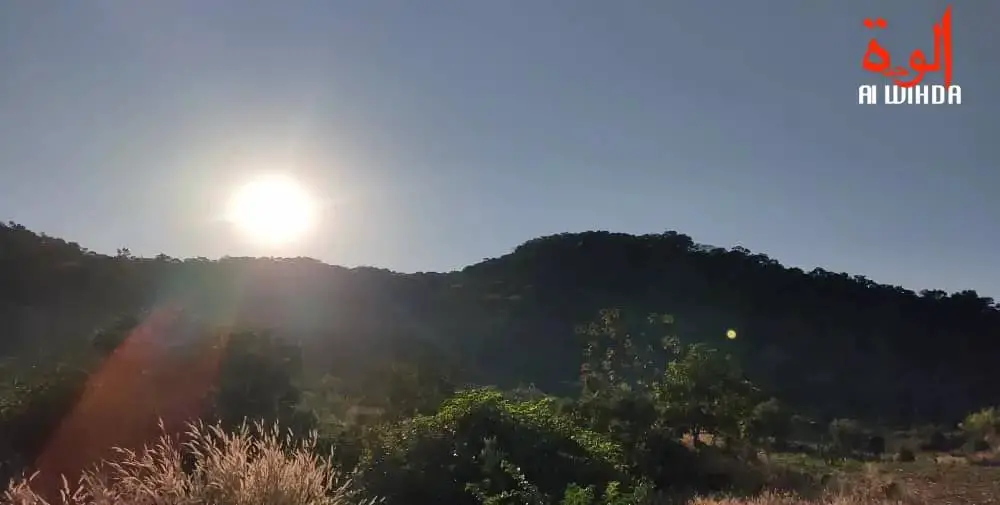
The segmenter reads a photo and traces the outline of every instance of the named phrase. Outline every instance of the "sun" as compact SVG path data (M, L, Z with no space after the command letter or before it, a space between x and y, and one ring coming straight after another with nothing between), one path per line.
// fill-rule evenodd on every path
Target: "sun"
M316 215L316 206L312 197L298 181L286 175L272 175L257 178L247 183L234 192L229 201L226 218L243 234L250 239L263 245L283 245L303 237L313 226Z

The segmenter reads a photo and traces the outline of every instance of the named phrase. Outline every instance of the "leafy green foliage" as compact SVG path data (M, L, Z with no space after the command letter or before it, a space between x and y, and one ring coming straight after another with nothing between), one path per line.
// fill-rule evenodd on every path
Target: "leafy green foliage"
M87 364L94 353L111 358L153 302L176 303L193 331L193 344L171 332L155 343L198 350L216 325L249 329L222 340L211 415L233 428L247 419L277 421L299 433L319 429L321 455L331 454L342 469L356 469L362 482L388 498L414 503L547 503L615 505L640 502L645 489L721 488L730 484L723 475L749 442L780 448L786 439L824 430L839 454L877 453L880 447L859 422L832 418L883 419L906 424L919 417L950 422L1000 390L987 380L999 345L1000 311L993 302L974 293L913 292L819 269L806 273L740 247L728 250L700 245L675 232L639 237L605 233L568 234L529 241L511 254L453 273L407 275L369 268L345 269L306 259L206 259L140 258L124 247L112 258L13 224L0 227L0 311L7 330L0 352L21 358L25 348L73 350ZM0 458L29 462L80 392L90 366L54 368L49 360L34 373L3 373L12 379L0 394ZM997 436L996 410L988 409L969 416L962 425L971 443ZM587 347L581 368L570 324L608 304L624 304L631 311L609 310L581 329ZM463 383L513 385L527 380L542 386L509 391L458 386ZM676 316L635 316L666 307ZM724 328L739 327L738 340L724 339ZM679 441L689 434L697 444L692 449ZM781 399L763 401L759 388ZM565 385L579 371L578 388ZM817 421L793 414L789 404ZM541 391L572 396L558 399Z
M506 455L496 448L496 438L484 439L484 446L480 455L483 473L487 476L479 483L468 483L465 488L472 494L484 505L513 505L517 504L534 505L546 505L549 501L548 497L536 486L526 478L520 468L516 466L506 459ZM497 476L504 477L506 482L497 482ZM501 488L495 492L492 488Z
M982 438L994 436L1000 431L1000 410L995 407L989 407L976 412L969 413L960 424L960 428L968 434Z
M629 318L623 311L609 310L581 331L586 341L579 393L575 398L555 398L532 386L508 391L490 387L455 390L452 379L425 357L370 367L371 376L343 379L329 375L303 376L302 349L285 338L267 333L237 332L215 341L207 327L199 327L194 338L170 352L218 353L220 359L211 415L233 430L249 419L292 427L290 439L309 439L312 457L331 457L332 467L349 474L366 494L385 498L387 504L451 504L626 505L651 503L654 493L733 490L742 485L758 490L762 478L746 459L747 443L766 439L770 442L790 435L795 417L783 403L773 398L764 401L732 356L702 343L682 344L674 335L673 317ZM872 442L857 421L837 420L830 425L830 438L850 453L863 441ZM10 410L9 405L28 405L32 402L10 402L7 394L3 419L45 418L50 424L64 414L54 411ZM24 393L25 397L44 405L43 381L30 382L41 389ZM709 435L693 448L682 444L681 436ZM319 440L303 434L312 428L319 429ZM58 405L72 405L72 398L63 398ZM119 333L128 333L128 325L122 324Z
M587 340L582 371L582 389L577 409L579 417L593 430L607 433L622 446L630 467L638 475L651 476L652 483L661 488L692 487L715 487L718 483L708 482L699 456L678 442L680 435L691 433L697 444L700 433L709 432L718 437L734 441L744 437L756 390L731 358L701 344L682 345L672 334L674 321L672 317L654 314L644 319L628 319L620 310L604 310L598 320L582 328L580 332ZM658 348L650 344L642 342L658 342Z
M657 390L658 399L667 406L666 417L693 435L697 444L701 433L707 432L730 439L739 439L745 435L757 390L745 377L733 358L703 344L699 343L688 346L676 360L670 362L661 384Z
M28 347L62 348L116 315L135 313L165 300L179 300L187 309L212 322L255 330L285 328L308 343L309 364L345 377L368 365L370 358L415 341L452 354L448 359L468 365L462 381L510 386L531 380L550 393L570 394L565 384L578 372L578 348L572 343L572 325L605 306L624 305L640 314L665 309L682 321L686 342L706 342L738 357L753 382L815 418L846 417L902 424L924 421L948 423L1000 395L1000 387L987 380L994 367L991 357L1000 352L1000 312L993 300L973 292L912 291L844 273L783 267L771 257L739 247L724 248L695 243L690 237L673 231L639 236L604 232L563 234L532 239L506 255L470 266L459 272L404 274L369 268L343 269L306 258L279 259L138 257L123 246L117 255L99 255L72 242L32 232L16 222L0 226L0 315L5 327L0 353L13 353ZM722 336L727 327L739 328L739 339L730 342ZM110 349L115 339L98 345Z
M646 503L652 498L652 488L648 483L642 482L629 491L623 491L619 482L610 482L601 494L596 493L593 486L583 487L572 485L567 488L560 505L633 505Z
M391 499L406 499L416 503L477 504L475 496L466 488L465 483L480 483L480 493L499 494L516 489L517 476L507 473L511 464L545 496L560 496L568 483L605 485L622 477L624 463L621 448L606 436L580 428L568 417L557 413L551 400L545 399L532 402L509 401L500 391L492 389L476 389L457 393L433 415L415 417L380 429L363 463L368 487L373 493ZM506 471L496 458L509 462Z
M702 343L683 346L672 334L673 317L651 314L643 326L630 325L619 310L605 310L599 320L583 328L580 333L590 341L586 344L582 374L581 410L592 427L619 433L624 436L641 432L657 425L662 428L668 426L680 433L691 433L697 442L701 433L709 432L722 437L743 438L758 389L744 377L743 372L732 357ZM629 424L612 426L612 421L624 422ZM658 349L649 343L658 342Z

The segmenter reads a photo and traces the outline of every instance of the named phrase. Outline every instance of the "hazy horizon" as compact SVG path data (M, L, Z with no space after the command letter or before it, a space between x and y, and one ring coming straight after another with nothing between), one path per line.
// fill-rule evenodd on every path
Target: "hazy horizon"
M455 270L509 252L528 239L556 233L595 230L640 234L676 230L701 243L763 252L787 266L843 271L911 289L977 290L981 295L1000 297L1000 276L992 254L1000 247L1000 204L991 195L1000 185L1000 145L989 136L1000 129L1000 108L991 93L1000 88L1000 73L988 57L1000 44L989 23L1000 18L1000 3L954 3L954 81L963 88L962 106L858 106L857 85L885 83L859 66L872 33L861 25L864 17L885 17L890 27L877 35L902 63L914 47L932 53L932 24L939 21L948 2L930 0L809 4L775 0L767 8L731 2L637 0L626 4L591 0L495 3L382 0L268 2L260 0L137 4L118 0L96 0L85 3L11 3L4 8L0 29L0 217L107 254L122 246L141 256L309 256L336 265L380 267L402 272ZM238 185L263 172L290 172L327 207L312 234L288 246L264 248L239 239L220 219L225 201Z

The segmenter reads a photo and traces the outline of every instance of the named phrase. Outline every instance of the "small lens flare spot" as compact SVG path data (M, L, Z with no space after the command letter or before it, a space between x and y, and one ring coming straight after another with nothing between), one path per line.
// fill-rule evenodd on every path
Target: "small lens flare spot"
M733 329L728 329L726 332L726 337L731 340L736 339L737 337L737 332Z

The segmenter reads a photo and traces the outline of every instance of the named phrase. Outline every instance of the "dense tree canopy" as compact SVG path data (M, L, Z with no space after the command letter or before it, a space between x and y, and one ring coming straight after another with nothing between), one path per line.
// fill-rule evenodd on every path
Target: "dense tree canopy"
M371 268L345 269L305 258L283 259L224 258L219 260L136 257L124 247L114 257L93 253L74 243L38 234L12 223L0 227L0 353L21 358L84 345L110 350L120 336L108 332L126 315L168 305L208 324L264 330L304 346L302 367L343 377L386 366L397 356L431 352L456 370L456 380L503 385L533 383L546 390L575 390L581 349L573 326L605 307L631 307L638 313L669 313L675 317L674 333L682 342L705 342L739 356L747 374L776 397L822 418L852 417L904 423L919 420L956 420L979 406L1000 403L1000 385L989 379L1000 344L1000 309L994 301L969 290L950 294L935 290L916 292L844 273L784 267L768 256L738 247L727 249L702 245L677 232L639 236L601 232L556 235L531 240L507 254L454 272L403 274ZM739 339L724 339L728 328L737 329Z

